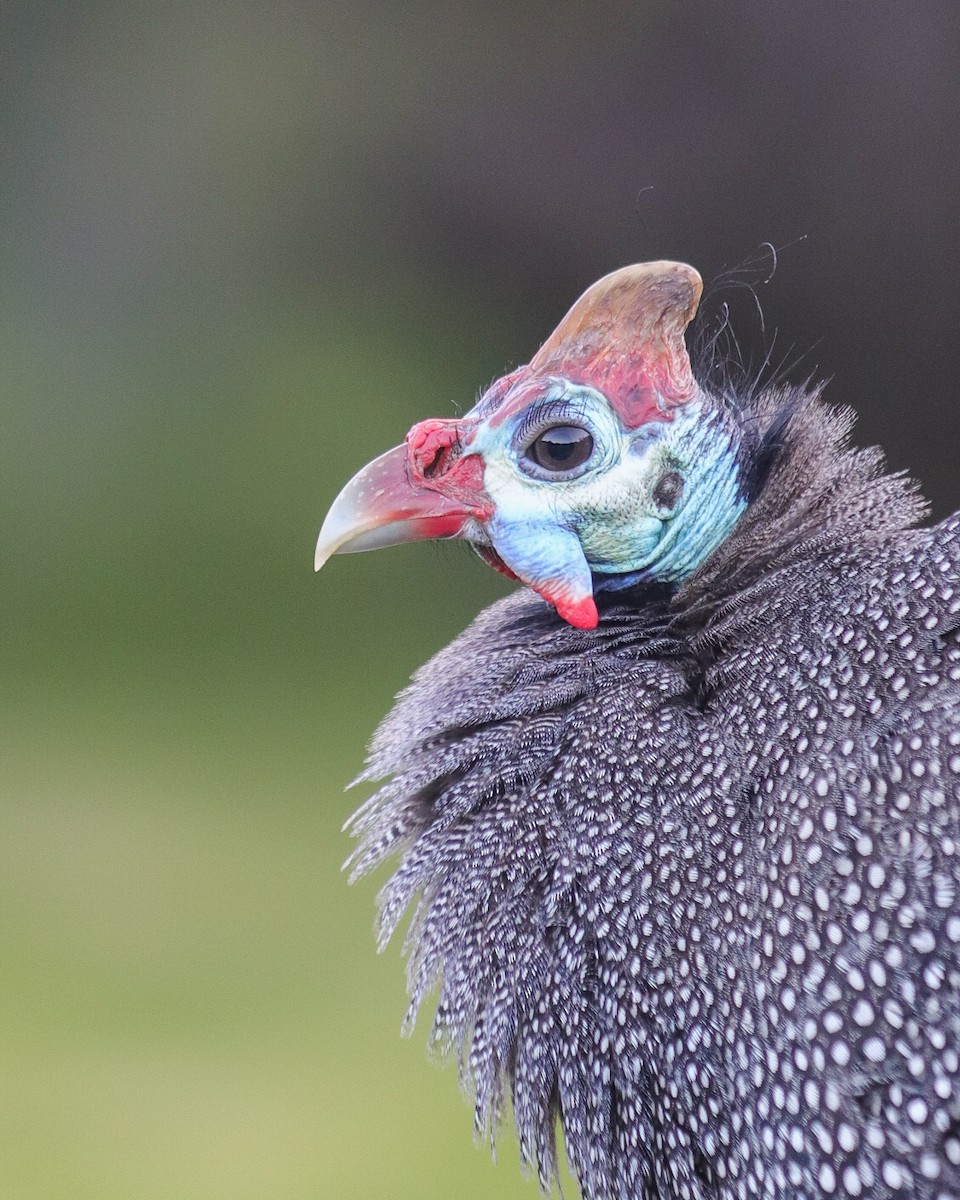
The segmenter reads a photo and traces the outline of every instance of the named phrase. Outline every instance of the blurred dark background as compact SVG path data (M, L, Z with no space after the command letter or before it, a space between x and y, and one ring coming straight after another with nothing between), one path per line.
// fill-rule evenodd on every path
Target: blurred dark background
M397 1033L405 1001L398 949L376 958L371 933L375 882L349 890L338 868L350 848L339 827L360 798L341 791L361 766L365 739L411 671L505 587L463 547L423 545L336 560L314 579L311 551L324 510L350 474L421 418L461 411L494 375L528 358L584 285L625 262L672 255L695 263L708 282L701 333L715 328L728 304L744 359L830 379L828 397L859 409L858 436L922 479L938 517L959 506L960 351L954 283L960 263L960 6L941 3L526 3L70 3L15 0L0 7L0 286L3 740L0 811L3 1071L0 1195L53 1200L535 1196L505 1131L497 1167L473 1144L454 1069L441 1072Z

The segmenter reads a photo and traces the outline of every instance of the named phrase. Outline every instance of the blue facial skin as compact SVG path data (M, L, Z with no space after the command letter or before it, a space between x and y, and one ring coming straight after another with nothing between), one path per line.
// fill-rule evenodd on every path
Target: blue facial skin
M725 423L697 399L675 410L672 420L647 423L635 430L626 429L604 396L592 388L562 379L544 380L540 396L500 425L481 423L471 449L481 453L485 463L484 486L496 509L483 534L507 565L534 588L566 586L576 595L588 590L619 590L648 580L676 585L690 575L724 540L747 505L739 485L735 445ZM535 460L537 440L549 429L567 426L589 433L593 450L581 464L569 470L546 470Z

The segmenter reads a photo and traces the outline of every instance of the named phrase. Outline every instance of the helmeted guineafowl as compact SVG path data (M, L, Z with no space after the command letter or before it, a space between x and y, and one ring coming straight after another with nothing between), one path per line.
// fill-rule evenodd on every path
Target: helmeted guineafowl
M375 737L366 777L387 780L354 818L359 873L399 853L400 865L382 893L382 937L413 907L409 949L413 1011L439 977L436 1037L462 1054L482 1126L496 1120L508 1093L523 1155L548 1183L556 1169L556 1124L586 1200L861 1197L942 1200L960 1197L960 518L917 529L925 507L907 479L883 474L879 453L847 448L852 417L800 389L715 395L694 378L683 340L702 288L691 267L663 262L627 267L597 282L581 297L530 363L496 382L464 418L426 421L349 482L329 513L318 542L318 566L330 555L424 537L464 537L496 568L532 587L495 604L419 672Z

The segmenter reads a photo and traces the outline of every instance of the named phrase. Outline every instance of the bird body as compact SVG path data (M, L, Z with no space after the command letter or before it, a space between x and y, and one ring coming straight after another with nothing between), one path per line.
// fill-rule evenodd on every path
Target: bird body
M548 1186L557 1168L556 1125L585 1200L855 1196L946 1200L960 1191L960 518L918 530L923 505L909 481L882 473L879 454L846 447L852 418L793 388L732 400L691 387L677 345L655 344L654 417L643 394L636 407L578 396L576 426L563 394L588 387L607 399L624 373L596 371L596 345L613 341L602 306L595 326L574 307L574 324L593 371L585 384L562 326L539 354L550 359L546 406L562 403L544 461L589 437L602 454L614 513L640 512L639 537L582 531L609 519L595 478L587 505L568 469L558 478L579 507L576 521L555 501L556 536L541 536L548 517L496 468L495 427L437 440L464 477L471 447L485 463L482 496L474 480L462 529L488 559L536 588L497 603L417 674L374 738L366 778L387 780L355 816L354 872L365 873L399 852L400 865L381 893L381 939L388 939L407 910L411 1017L439 978L434 1039L459 1054L481 1128L493 1128L509 1095L522 1154ZM633 319L632 400L637 402L636 359L668 323L659 309ZM455 523L408 467L406 481L431 512L413 506L399 521ZM489 426L512 398L495 384L475 421ZM589 596L584 591L571 538L588 564ZM616 453L603 448L607 418L621 444ZM380 500L380 529L399 520ZM571 370L556 384L566 344ZM652 418L666 432L642 437Z

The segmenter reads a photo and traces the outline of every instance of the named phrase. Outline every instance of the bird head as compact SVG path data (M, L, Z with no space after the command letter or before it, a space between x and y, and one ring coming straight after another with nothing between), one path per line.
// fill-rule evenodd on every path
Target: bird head
M696 310L703 284L697 271L683 263L658 262L625 267L597 281L578 300L530 362L496 381L463 418L425 420L412 427L404 443L366 465L340 492L323 523L316 550L317 570L333 553L355 552L423 538L462 538L497 570L532 587L572 626L591 629L599 623L594 593L649 581L678 584L724 539L745 506L738 478L736 446L727 423L694 379L683 335Z

